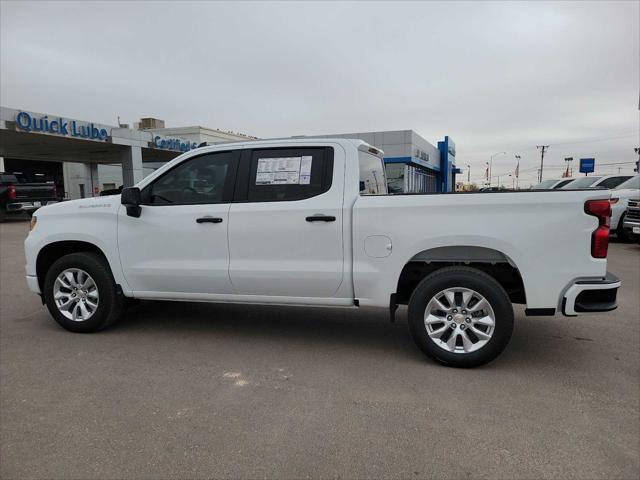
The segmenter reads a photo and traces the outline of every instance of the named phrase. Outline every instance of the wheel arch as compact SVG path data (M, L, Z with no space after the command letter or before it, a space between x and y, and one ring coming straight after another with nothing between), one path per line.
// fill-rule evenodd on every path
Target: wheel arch
M36 259L36 274L40 290L43 291L45 277L50 267L55 261L64 256L72 253L91 252L96 254L103 258L109 271L113 278L113 272L107 257L100 247L90 242L74 240L63 240L50 243L41 248Z
M406 262L401 271L396 288L395 302L399 304L407 304L412 293L421 280L430 274L442 268L453 266L466 266L475 268L491 276L505 288L512 302L526 304L526 298L524 284L520 271L513 260L506 254L498 250L486 247L474 246L443 246L426 249L417 253Z

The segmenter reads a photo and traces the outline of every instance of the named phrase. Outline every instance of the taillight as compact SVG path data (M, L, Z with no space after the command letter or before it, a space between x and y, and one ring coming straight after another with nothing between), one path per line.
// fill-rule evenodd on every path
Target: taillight
M611 213L611 205L609 200L590 200L585 202L584 211L589 215L595 216L598 218L599 224L596 230L592 233L591 246L591 255L595 258L606 258L607 256L609 236L609 224Z
M56 198L57 198L58 194L57 193L57 188L55 184L53 184L53 197Z
M16 189L14 185L9 185L7 188L8 197L15 200L17 197Z

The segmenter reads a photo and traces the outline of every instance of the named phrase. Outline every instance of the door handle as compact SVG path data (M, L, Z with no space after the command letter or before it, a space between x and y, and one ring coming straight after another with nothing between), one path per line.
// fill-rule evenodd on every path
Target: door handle
M205 217L201 217L196 219L197 224L198 223L219 223L223 222L223 218L206 216Z
M332 222L336 220L336 216L330 216L320 214L306 217L306 221L309 222L323 221L326 222Z

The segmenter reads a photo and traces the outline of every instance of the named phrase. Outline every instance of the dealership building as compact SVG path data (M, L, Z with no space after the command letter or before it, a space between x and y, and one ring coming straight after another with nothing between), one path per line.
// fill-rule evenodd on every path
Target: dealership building
M21 173L29 180L54 182L65 198L72 199L99 195L101 191L135 184L158 167L186 151L196 148L203 143L209 144L255 140L256 137L239 133L197 126L173 128L166 128L162 119L143 118L131 128L127 125L108 125L50 114L0 107L0 171ZM455 145L448 136L435 147L411 129L401 131L346 133L314 136L309 138L359 138L383 150L390 190L395 193L451 191L455 185L455 175L460 172L455 165Z
M344 133L312 136L322 138L358 138L382 150L384 154L389 189L391 193L411 193L444 192L455 190L455 175L461 172L455 165L455 143L447 136L436 147L412 130L395 131Z

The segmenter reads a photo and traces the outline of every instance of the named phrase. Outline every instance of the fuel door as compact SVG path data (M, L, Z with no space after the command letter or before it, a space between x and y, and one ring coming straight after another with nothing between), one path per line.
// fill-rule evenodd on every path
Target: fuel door
M382 235L372 235L365 238L364 247L365 252L369 257L378 258L382 258L387 257L391 254L392 250L392 240L388 236Z

